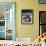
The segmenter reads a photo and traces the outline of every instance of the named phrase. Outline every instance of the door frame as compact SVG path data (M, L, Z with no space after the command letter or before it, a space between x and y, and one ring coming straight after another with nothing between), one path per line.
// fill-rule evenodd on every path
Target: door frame
M43 31L40 31L40 13L46 12L46 11L39 11L39 37L41 33L42 34L41 32Z
M14 40L15 42L16 38L16 2L1 2L0 5L4 6L2 5L8 5L13 4L11 5L15 4L14 5L13 11L14 9L13 14L14 12L13 17L14 17L13 20L14 20L13 23L13 29L12 36L12 40ZM5 29L5 38L6 38L6 27ZM5 26L7 26L6 23L5 21ZM6 39L5 39L5 40L6 40Z

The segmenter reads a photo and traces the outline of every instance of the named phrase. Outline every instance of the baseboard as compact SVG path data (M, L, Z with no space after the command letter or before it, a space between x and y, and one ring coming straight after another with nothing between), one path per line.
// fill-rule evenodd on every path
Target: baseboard
M27 42L31 42L33 40L30 38L16 38L16 42L17 40L18 42L21 41Z

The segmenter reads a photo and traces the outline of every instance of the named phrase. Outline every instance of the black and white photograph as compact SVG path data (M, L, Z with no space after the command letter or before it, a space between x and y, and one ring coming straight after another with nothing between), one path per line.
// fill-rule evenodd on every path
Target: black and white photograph
M25 9L27 10L22 10L21 18L21 22L24 24L31 24L33 21L33 11L31 10L29 10Z

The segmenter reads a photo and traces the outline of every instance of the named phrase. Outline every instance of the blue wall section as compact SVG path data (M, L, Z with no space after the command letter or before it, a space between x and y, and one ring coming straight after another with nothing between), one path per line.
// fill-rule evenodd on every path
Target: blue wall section
M5 31L5 26L0 26L0 31Z
M0 32L0 38L5 38L5 32Z
M46 3L46 0L40 0L40 3Z

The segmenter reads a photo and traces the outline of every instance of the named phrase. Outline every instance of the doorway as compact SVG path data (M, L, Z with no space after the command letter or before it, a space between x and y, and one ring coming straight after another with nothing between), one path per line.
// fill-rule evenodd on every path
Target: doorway
M39 35L45 33L46 31L46 11L40 11L39 14Z
M15 3L11 2L2 2L4 3L0 3L0 40L15 40Z

